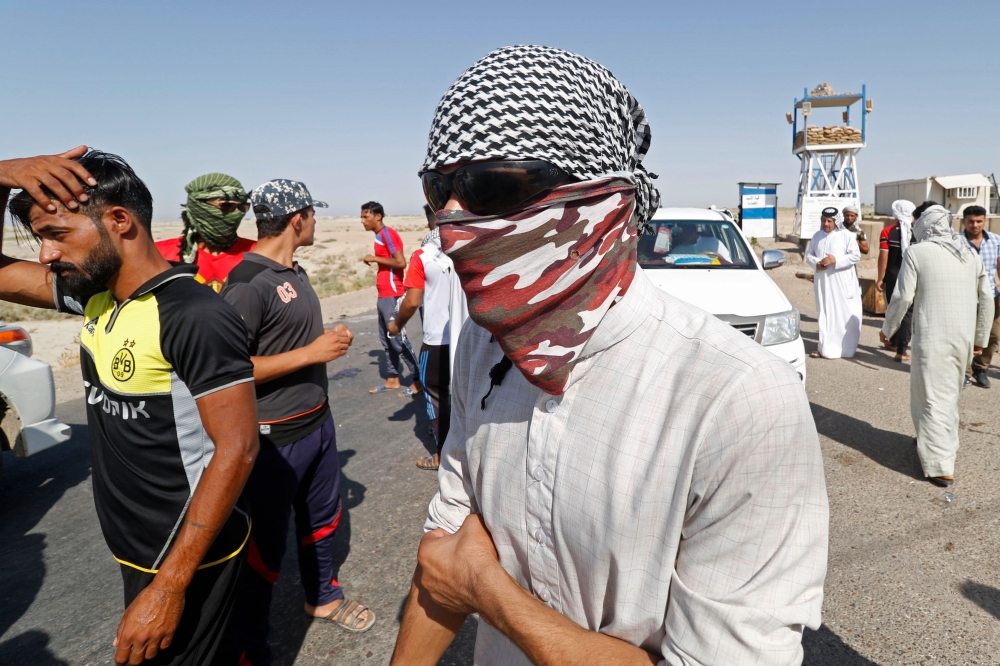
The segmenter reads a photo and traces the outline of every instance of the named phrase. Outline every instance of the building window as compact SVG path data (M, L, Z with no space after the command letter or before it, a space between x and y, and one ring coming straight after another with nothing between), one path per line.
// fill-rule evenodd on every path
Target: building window
M948 195L950 198L963 199L976 199L978 187L958 187L956 188L952 188L948 190Z

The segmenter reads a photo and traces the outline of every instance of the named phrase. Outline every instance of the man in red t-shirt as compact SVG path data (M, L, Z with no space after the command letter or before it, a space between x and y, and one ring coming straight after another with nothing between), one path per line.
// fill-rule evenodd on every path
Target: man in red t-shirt
M225 174L212 173L198 177L185 187L188 197L182 212L185 232L179 237L158 241L156 245L162 256L170 262L196 264L199 269L195 279L219 292L231 270L242 261L244 253L254 249L257 242L237 236L237 228L249 208L246 192L238 180Z
M388 376L385 382L369 391L373 394L400 388L400 356L408 367L413 378L412 387L401 392L400 396L411 396L421 392L422 386L418 376L417 359L403 329L398 336L389 337L386 326L395 316L398 301L404 294L403 280L406 262L401 239L397 232L383 223L384 209L378 202L370 201L361 207L361 220L365 229L375 234L374 253L362 258L366 265L376 264L378 268L376 283L378 297L377 308L380 340L386 352L387 358Z

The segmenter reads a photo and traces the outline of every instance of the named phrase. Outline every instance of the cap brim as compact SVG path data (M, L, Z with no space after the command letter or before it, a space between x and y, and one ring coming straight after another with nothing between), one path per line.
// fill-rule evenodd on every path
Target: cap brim
M325 202L320 201L316 201L314 200L311 205L315 207L323 208L327 208L329 207L327 203Z

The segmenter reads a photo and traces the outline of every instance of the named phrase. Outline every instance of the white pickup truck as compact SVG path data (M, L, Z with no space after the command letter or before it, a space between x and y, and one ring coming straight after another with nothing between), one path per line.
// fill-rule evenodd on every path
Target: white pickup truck
M762 262L750 248L747 240L728 211L691 208L660 208L650 222L653 234L639 237L639 262L656 286L675 297L710 313L747 335L795 368L804 383L806 376L805 350L799 331L799 313L764 270L784 264L784 254L777 250L764 251Z
M0 324L0 451L12 450L17 457L26 457L69 439L72 429L55 417L55 391L51 367L45 363L29 358L32 351L31 339L22 328Z

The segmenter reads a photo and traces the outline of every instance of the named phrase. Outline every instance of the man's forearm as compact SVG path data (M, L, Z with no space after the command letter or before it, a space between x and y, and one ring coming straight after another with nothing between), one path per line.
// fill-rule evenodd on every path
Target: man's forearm
M881 282L884 278L887 269L888 255L888 251L880 250L877 265L877 280Z
M406 295L401 303L398 311L395 317L396 322L401 330L416 312L419 307L421 298L412 298L410 297L418 291L422 294L422 290L415 290L412 288L407 290Z
M188 512L175 543L152 583L169 591L182 591L186 589L213 542L232 511L241 490L252 468L254 457L248 451L246 455L225 457L215 455L203 474L192 498Z
M162 564L151 585L171 593L184 592L216 537L230 515L252 469L259 446L256 431L256 399L251 383L242 383L199 400L199 410L208 435L217 445L211 461L203 473L191 500L186 516L171 551ZM208 412L214 413L214 418L206 418Z
M405 268L405 260L401 262L396 257L378 257L376 256L371 259L376 263L393 269L400 269Z
M291 351L269 356L255 356L251 357L254 367L254 383L259 385L281 377L318 362L312 356L308 345Z
M463 614L450 612L434 602L426 592L422 592L414 581L409 595L390 664L398 666L432 666L436 665L459 631L467 616Z
M659 658L644 650L619 639L583 628L524 591L502 568L498 567L487 575L491 580L484 582L479 613L486 622L500 631L518 646L536 666L561 666L565 664L592 663L650 665L659 663Z

